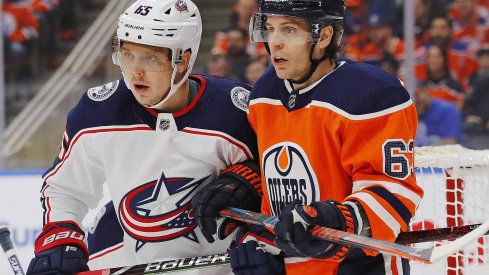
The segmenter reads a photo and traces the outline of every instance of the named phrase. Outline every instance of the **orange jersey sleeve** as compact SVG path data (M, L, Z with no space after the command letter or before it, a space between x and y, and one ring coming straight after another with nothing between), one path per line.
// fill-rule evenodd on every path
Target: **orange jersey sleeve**
M267 71L254 88L248 110L249 121L257 134L260 160L262 169L264 194L262 212L278 216L283 206L298 198L305 204L320 200L335 200L341 202L353 200L360 202L367 214L374 238L393 241L399 232L407 230L409 222L424 192L416 184L413 172L413 149L417 118L415 107L400 82L392 76L369 65L353 62L345 62L322 80L303 91L292 91L287 82L276 78L273 68ZM310 272L316 271L322 274L336 274L337 264L323 260L301 260L287 264L287 274L305 274L305 268Z

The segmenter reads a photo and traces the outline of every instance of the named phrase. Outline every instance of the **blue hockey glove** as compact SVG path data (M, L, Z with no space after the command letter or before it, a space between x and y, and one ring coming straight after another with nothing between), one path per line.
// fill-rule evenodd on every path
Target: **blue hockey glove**
M41 233L37 238L35 244L35 256L30 263L27 272L28 275L66 275L89 270L87 265L88 253L87 248L84 242L85 234L74 222L69 221L65 222L57 222L46 224Z
M322 259L327 259L340 262L344 257L349 247L314 238L306 230L312 225L317 225L349 232L355 234L356 221L348 206L343 205L331 200L314 202L309 205L303 205L297 200L284 207L279 216L279 222L274 226L276 236L275 243L286 253L291 256L319 258Z
M209 243L211 243L215 241L213 235L217 234L218 239L223 239L233 231L236 226L236 222L228 219L220 219L218 224L215 219L219 216L220 210L229 207L238 207L249 210L256 211L260 211L262 193L261 180L259 167L256 163L249 161L229 166L217 179L201 189L192 200L192 207L196 222L200 228L202 233Z
M275 237L274 235L262 226L254 225L243 225L239 230L235 237L236 240L232 242L229 251L229 255L231 259L231 266L234 274L241 275L264 275L285 274L284 256L280 254L280 249L278 249L273 241Z

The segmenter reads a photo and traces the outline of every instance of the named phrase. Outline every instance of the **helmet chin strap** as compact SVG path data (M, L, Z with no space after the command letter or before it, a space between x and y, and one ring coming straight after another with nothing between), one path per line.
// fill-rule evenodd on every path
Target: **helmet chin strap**
M291 85L292 87L292 84L302 84L306 82L312 75L315 71L320 63L327 59L325 55L321 58L317 60L313 60L313 55L315 48L317 44L316 42L313 42L310 51L310 62L311 66L309 68L308 73L303 76L297 80L291 79L287 79ZM267 51L270 56L270 50L269 45L268 43L264 43Z
M173 94L175 94L176 90L180 87L185 79L186 78L182 78L182 79L179 83L175 84L173 84L176 76L176 71L177 71L174 67L171 80L170 89L167 95L163 98L159 102L155 104L150 106L148 105L142 105L148 108L155 109L159 108L160 107L170 99Z
M173 84L176 77L177 71L176 66L173 66L173 69L170 87L168 94L155 104L151 105L141 104L143 106L147 108L156 109L160 107L170 99L172 95L174 95L176 91L184 82L187 78L190 73L187 69L187 72L177 84ZM131 86L126 75L122 69L122 67L120 66L124 81L128 89L131 90Z
M159 102L153 105L144 107L155 109L161 107L165 103L175 94L178 89L188 78L191 72L193 61L191 56L187 64L186 72L185 73L177 84L174 84L177 74L178 69L177 67L181 64L183 56L183 52L178 49L172 49L172 66L173 70L172 75L170 82L170 89L167 95Z
M314 60L313 58L313 54L317 43L313 43L310 50L310 66L307 74L306 74L297 80L291 79L286 79L292 84L302 84L306 82L312 75L315 71L320 63L327 59L325 55L319 59L318 60Z

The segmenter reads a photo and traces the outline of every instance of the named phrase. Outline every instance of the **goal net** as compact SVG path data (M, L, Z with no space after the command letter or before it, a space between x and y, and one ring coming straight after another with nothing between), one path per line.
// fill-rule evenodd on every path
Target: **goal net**
M415 147L415 155L416 177L418 184L423 188L425 193L422 201L416 213L411 222L411 230L420 230L482 223L489 218L489 150L470 150L458 145L451 145L447 146L423 147ZM489 274L489 237L485 236L480 238L475 242L456 254L446 259L429 265L411 261L412 274L423 274L437 275L448 274L452 275L473 274ZM424 243L414 245L420 247L433 246L433 243ZM442 242L436 242L436 246Z

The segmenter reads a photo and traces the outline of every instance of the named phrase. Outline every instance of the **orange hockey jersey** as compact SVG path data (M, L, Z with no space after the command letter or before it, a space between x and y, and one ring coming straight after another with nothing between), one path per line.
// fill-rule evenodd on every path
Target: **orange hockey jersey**
M371 65L349 61L337 64L336 69L309 87L295 92L287 82L278 78L273 67L269 68L257 83L251 95L248 112L248 118L257 135L263 179L264 194L262 212L277 216L283 207L295 199L299 199L306 205L314 201L332 199L340 202L357 201L364 207L371 226L373 238L394 241L399 232L406 230L424 191L416 184L413 172L413 148L417 122L417 114L412 101L400 81L393 76ZM287 274L336 274L341 265L325 260L313 260L309 258L287 258L286 263ZM403 274L400 259L379 254L384 266L377 270L390 270L394 274ZM341 274L380 274L354 271L346 267ZM364 254L352 262L368 261L372 257Z

